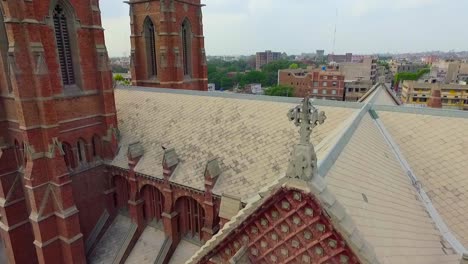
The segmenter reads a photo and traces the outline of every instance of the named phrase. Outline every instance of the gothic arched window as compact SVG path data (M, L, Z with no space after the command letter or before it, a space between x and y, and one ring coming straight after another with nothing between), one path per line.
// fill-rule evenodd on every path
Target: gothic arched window
M176 211L180 214L179 221L179 230L183 236L187 236L201 240L202 238L202 229L204 225L205 217L205 213L203 208L201 204L194 199L190 197L180 197L176 202Z
M70 32L69 18L62 5L57 4L53 11L53 18L55 35L61 73L63 85L65 86L70 85L76 85L76 78L74 66L73 61L73 56L71 39Z
M62 149L64 153L64 157L65 163L68 169L71 170L75 168L76 166L75 160L74 158L73 151L71 145L65 142L63 142L62 145Z
M86 144L84 140L83 139L79 139L77 143L77 155L79 164L82 165L87 163L86 148Z
M94 159L98 158L101 154L100 145L101 147L100 140L100 139L98 135L94 135L92 139L92 155Z
M145 20L144 25L144 32L146 51L148 75L149 79L157 76L157 68L156 49L155 28L153 23L149 17L148 16Z
M9 75L8 56L8 47L9 47L7 34L6 33L6 29L5 27L3 14L1 8L0 10L0 62L1 60L3 71L1 75L6 76L5 80L0 80L4 83L1 85L3 85L7 86L8 92L11 92L11 86L10 82Z
M182 40L183 59L183 63L184 75L186 76L190 76L191 74L191 40L192 36L191 35L191 29L189 21L186 18L182 24L181 34Z

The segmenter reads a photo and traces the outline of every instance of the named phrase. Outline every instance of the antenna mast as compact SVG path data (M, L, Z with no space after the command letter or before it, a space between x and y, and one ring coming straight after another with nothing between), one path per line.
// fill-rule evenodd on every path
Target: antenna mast
M338 7L336 10L336 16L335 25L334 32L333 45L332 52L333 56L335 54L336 38L337 28L338 12Z

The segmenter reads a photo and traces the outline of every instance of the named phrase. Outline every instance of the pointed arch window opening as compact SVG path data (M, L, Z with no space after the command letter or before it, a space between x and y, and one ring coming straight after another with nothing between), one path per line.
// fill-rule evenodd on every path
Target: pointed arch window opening
M182 50L183 64L184 76L189 77L190 77L192 72L191 65L191 30L189 22L185 20L182 25L182 31L181 35L182 39Z
M156 47L156 45L155 28L153 23L148 17L145 21L145 26L144 24L145 32L145 38L147 54L147 58L148 72L149 78L156 78L158 74L157 69Z
M0 54L3 66L3 71L6 77L6 82L5 84L7 87L8 94L12 92L12 87L10 78L10 71L8 63L8 52L9 46L8 39L4 22L4 19L2 11L0 9Z
M77 153L78 161L79 165L83 165L82 166L87 164L86 149L86 143L83 141L85 140L79 139L77 143Z
M53 18L55 35L60 67L62 79L62 81L65 86L70 85L76 85L76 79L74 67L73 63L73 59L70 35L68 21L67 16L62 6L59 4L55 6L53 14Z

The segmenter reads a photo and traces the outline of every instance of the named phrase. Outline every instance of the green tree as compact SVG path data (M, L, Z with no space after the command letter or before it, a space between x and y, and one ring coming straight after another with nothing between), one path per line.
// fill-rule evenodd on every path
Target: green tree
M298 69L299 67L300 66L296 63L292 63L291 65L290 63L289 69Z
M123 76L121 74L117 74L114 76L114 80L117 82L123 82L125 80Z
M234 83L233 79L230 78L226 76L223 76L220 80L220 87L224 89L228 89L229 90L233 88L234 84Z
M416 73L406 72L401 72L396 74L394 78L394 82L397 86L400 82L400 81L409 80L417 80L421 78L424 75L430 72L430 70L429 68L425 68L420 70Z
M274 96L293 97L294 95L293 91L295 90L292 87L288 86L281 85L277 85L265 89L264 93L266 94L264 95Z

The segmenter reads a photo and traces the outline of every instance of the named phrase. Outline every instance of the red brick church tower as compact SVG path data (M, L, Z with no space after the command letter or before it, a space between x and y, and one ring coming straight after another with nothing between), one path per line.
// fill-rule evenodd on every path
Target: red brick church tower
M103 160L112 159L116 149L116 118L112 80L100 17L98 0L81 1L73 0L44 0L38 1L16 0L2 0L0 4L0 211L1 219L0 226L1 236L10 263L85 263L85 242L106 205L105 177L97 177L105 173Z
M141 1L131 0L128 3L130 7L131 31L131 69L133 85L153 87L198 90L207 90L207 71L202 18L202 6L199 0L189 0L183 1L169 0Z

